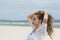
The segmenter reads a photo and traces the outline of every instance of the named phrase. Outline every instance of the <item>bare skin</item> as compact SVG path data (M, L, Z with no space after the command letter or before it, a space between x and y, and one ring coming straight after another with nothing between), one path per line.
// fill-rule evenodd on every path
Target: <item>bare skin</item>
M38 19L36 15L33 14L35 13L31 14L28 16L28 21L31 22L32 20L32 24L35 25L36 29L35 29L31 32L37 31L35 30L37 29L42 26L41 25L40 23L42 22L39 20ZM47 23L48 18L48 14L45 10L44 12L44 17L43 22L46 23ZM43 11L40 12L43 13Z

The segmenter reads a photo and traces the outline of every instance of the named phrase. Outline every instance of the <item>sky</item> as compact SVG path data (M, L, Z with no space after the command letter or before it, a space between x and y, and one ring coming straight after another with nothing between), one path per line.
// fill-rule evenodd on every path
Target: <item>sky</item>
M0 0L0 20L27 20L27 17L29 14L39 10L45 10L49 12L47 13L50 13L54 18L55 19L60 19L60 0Z

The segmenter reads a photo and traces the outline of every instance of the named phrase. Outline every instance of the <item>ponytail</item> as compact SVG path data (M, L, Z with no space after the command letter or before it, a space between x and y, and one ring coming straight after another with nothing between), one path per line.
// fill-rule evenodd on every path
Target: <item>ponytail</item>
M52 40L53 38L52 39L53 27L53 18L49 13L48 16L47 25L47 29L48 35L49 35Z

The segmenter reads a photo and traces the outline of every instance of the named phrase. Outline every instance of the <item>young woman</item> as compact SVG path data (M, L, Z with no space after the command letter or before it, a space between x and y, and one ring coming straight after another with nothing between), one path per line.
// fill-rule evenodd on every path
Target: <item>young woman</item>
M28 21L32 23L33 28L32 32L28 35L27 40L48 40L52 39L53 27L53 17L45 11L40 11L42 10L39 11L34 13L28 16Z

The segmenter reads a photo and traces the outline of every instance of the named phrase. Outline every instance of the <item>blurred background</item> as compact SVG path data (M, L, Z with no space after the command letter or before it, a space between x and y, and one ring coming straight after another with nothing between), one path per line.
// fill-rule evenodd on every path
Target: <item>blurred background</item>
M8 40L9 39L9 40L17 40L18 39L18 40L24 40L22 37L26 37L26 36L24 36L24 35L27 35L28 32L30 31L31 28L29 22L27 21L27 17L31 13L39 10L45 10L48 11L49 14L51 14L54 17L54 27L56 31L56 37L59 37L54 40L59 40L60 34L57 33L59 32L60 29L60 0L0 0L0 40L5 40L5 39ZM25 33L24 35L22 33ZM10 32L11 34L9 34ZM17 35L18 33L19 35ZM15 37L17 38L15 39ZM21 37L21 36L23 36ZM25 29L26 28L26 29ZM29 28L30 28L30 29ZM17 32L17 33L16 32ZM4 33L5 33L5 34ZM14 33L15 33L15 34ZM19 33L20 33L20 34ZM5 34L6 34L6 35ZM8 34L8 35L7 34ZM14 35L13 34L14 34ZM21 34L22 34L22 35ZM7 36L6 35L7 35ZM13 36L12 35L13 35ZM16 37L17 36L17 37ZM9 38L10 38L10 39Z
M53 21L59 23L60 21L60 0L0 0L0 24L15 24L15 23L20 25L21 24L28 24L27 19L27 15L28 15L33 12L40 10L46 10L47 11L54 17L55 21Z

